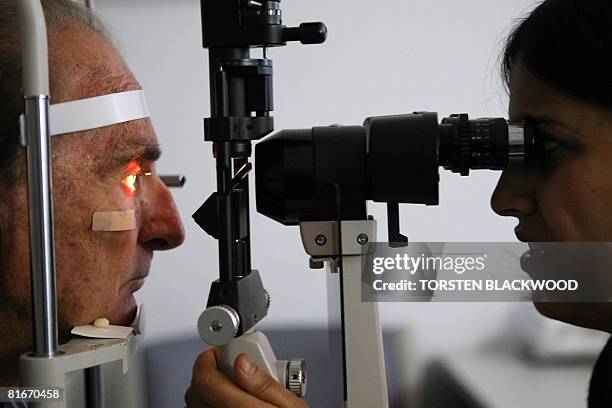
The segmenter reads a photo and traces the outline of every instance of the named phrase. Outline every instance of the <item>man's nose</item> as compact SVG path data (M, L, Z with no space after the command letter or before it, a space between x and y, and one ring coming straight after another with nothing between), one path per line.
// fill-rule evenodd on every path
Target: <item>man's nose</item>
M535 176L525 167L514 166L504 170L496 187L491 198L491 206L494 212L501 216L513 216L519 218L525 217L534 214L537 210L537 203L535 197Z
M141 225L139 235L139 241L142 245L154 250L166 250L174 248L182 244L185 237L183 226L173 198L169 190L157 176L155 176L155 181L151 187L141 205Z

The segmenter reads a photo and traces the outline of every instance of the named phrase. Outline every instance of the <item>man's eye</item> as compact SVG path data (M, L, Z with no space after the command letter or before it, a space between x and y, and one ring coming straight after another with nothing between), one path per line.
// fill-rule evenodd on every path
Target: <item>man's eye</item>
M130 174L123 179L123 183L127 188L129 192L133 193L136 191L137 187L137 175L135 174Z
M133 161L127 165L125 175L122 181L122 183L127 190L128 193L135 193L138 188L138 179L143 176L149 176L152 174L151 171L147 171L143 170L137 162Z

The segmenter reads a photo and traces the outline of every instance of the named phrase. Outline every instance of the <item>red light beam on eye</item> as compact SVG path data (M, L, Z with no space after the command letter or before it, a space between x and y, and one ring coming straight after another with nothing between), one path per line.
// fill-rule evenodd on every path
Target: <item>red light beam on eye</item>
M123 183L132 194L136 191L136 182L137 176L133 174L126 176L123 181Z
M123 185L127 188L128 192L133 194L136 190L136 186L137 176L143 171L136 161L131 161L126 167L126 172L127 174L122 181Z

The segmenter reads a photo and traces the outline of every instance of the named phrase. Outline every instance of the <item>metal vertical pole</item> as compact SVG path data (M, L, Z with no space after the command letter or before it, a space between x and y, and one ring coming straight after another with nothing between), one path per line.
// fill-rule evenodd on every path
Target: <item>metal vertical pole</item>
M32 299L34 356L49 357L57 354L57 321L55 275L52 190L51 183L51 166L50 141L48 124L49 92L48 56L46 24L40 0L16 0L21 31L23 62L23 84L25 103L25 130L26 134L29 202L30 252Z
M87 408L105 408L104 380L104 374L102 366L100 365L85 369L86 393Z

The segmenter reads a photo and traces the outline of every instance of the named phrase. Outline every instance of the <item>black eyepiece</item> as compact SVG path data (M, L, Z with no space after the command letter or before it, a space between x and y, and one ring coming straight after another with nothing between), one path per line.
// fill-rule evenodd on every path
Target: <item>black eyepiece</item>
M442 120L440 127L440 165L446 169L468 177L470 169L481 169L500 170L506 167L509 159L509 136L507 120L499 118L487 118L470 120L467 114L456 114Z

